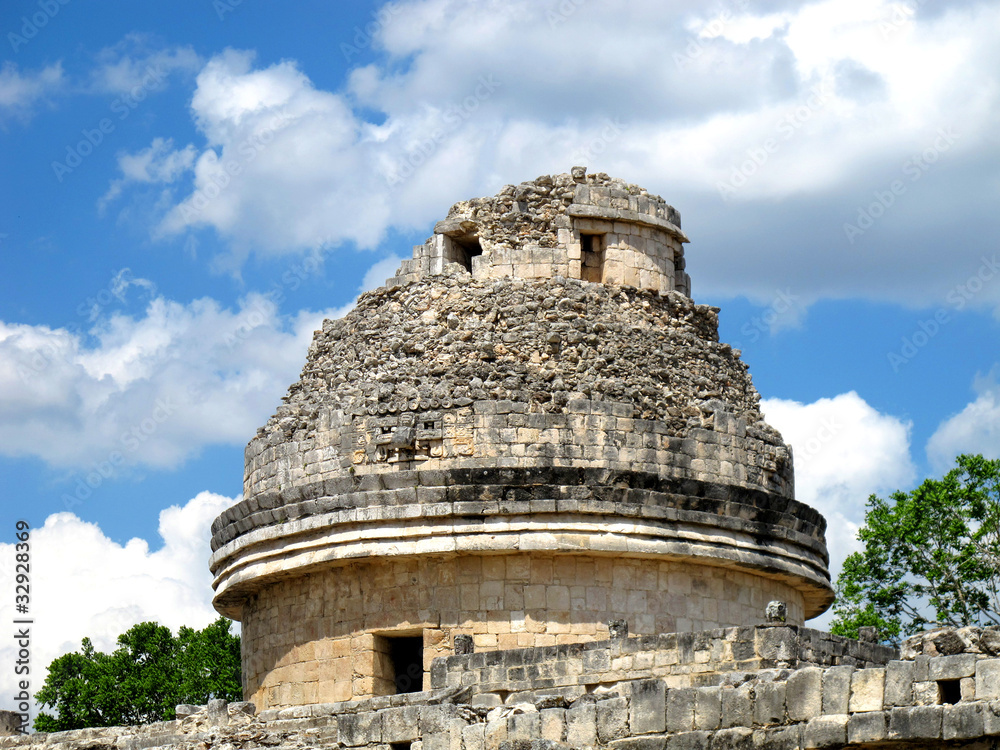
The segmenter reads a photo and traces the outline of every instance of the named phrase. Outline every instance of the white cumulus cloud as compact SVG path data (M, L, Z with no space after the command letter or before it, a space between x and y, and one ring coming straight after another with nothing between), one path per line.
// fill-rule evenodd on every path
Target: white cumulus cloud
M864 296L914 304L938 304L954 278L983 254L995 218L991 164L1000 163L1000 149L994 136L1000 116L1000 52L991 33L1000 21L1000 6L982 1L915 12L892 2L787 2L762 8L739 2L711 17L703 4L642 0L552 4L518 0L404 0L384 6L371 41L376 60L349 70L342 90L324 91L293 61L255 66L252 53L230 50L211 58L199 72L191 109L203 142L157 231L169 234L209 228L229 241L236 265L249 253L297 252L343 243L374 247L392 230L426 227L456 201L580 163L644 185L681 208L694 242L689 260L698 291L768 297L778 277L809 302L822 297ZM896 181L902 186L889 207L876 205L877 221L858 217ZM944 232L953 239L949 267L941 271L936 237ZM953 221L948 210L960 192L962 209ZM1000 302L995 293L977 299L978 306ZM843 227L860 221L866 225L858 236Z
M988 458L1000 458L1000 383L996 380L1000 370L994 370L990 375L977 377L974 386L977 397L958 413L950 417L940 425L928 441L927 448L928 459L935 470L944 473L955 466L955 457L961 454L981 454Z
M273 411L289 384L295 381L313 333L326 317L338 317L343 310L305 312L283 317L271 297L251 293L233 310L209 298L185 304L154 296L140 317L117 313L98 319L85 335L64 329L0 322L0 453L10 456L36 456L55 466L84 468L109 475L133 464L173 467L209 443L243 444Z
M855 534L864 522L865 506L870 494L884 494L906 487L914 481L916 471L910 455L910 424L895 417L878 412L856 393L852 391L832 398L823 398L808 404L779 399L764 399L760 405L767 422L779 430L787 443L792 446L796 481L796 498L820 511L827 519L827 543L831 558L831 575L835 579L847 555L859 549Z
M30 532L31 600L31 694L41 687L49 662L64 653L79 649L82 638L89 636L98 650L113 650L117 636L139 622L155 621L176 631L182 624L200 629L218 617L212 606L211 576L207 563L210 553L210 526L215 517L239 499L203 491L182 506L172 506L159 513L160 546L154 550L145 539L133 538L123 545L108 538L97 524L85 522L70 512L50 515L42 526ZM15 544L0 542L0 573L4 591L13 591ZM6 708L16 692L13 667L0 672L1 707ZM17 656L9 637L0 646L0 662L13 666ZM10 595L0 602L0 618L9 625L16 617Z
M13 117L25 121L29 119L37 104L56 91L64 84L64 77L61 63L56 63L34 71L21 71L15 62L5 61L0 69L0 124L6 117Z

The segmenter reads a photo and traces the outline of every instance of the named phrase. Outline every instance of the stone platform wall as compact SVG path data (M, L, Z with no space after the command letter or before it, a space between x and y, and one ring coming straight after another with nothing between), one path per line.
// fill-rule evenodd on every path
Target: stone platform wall
M159 748L166 750L270 747L282 750L305 747L434 750L584 750L592 747L619 750L781 750L906 748L995 750L1000 744L1000 660L976 652L941 656L918 655L911 661L891 660L883 666L863 668L852 666L781 668L729 673L720 685L676 688L661 678L629 679L585 688L575 694L511 693L504 703L498 694L477 694L473 688L440 690L355 701L262 711L253 717L242 707L211 706L180 720L133 728L111 728L0 738L0 748L68 750ZM622 642L622 651L638 651Z
M787 600L791 622L803 622L802 595L786 584L737 570L682 562L573 555L512 553L507 555L434 557L404 560L368 560L275 583L261 590L245 605L242 619L244 694L259 707L266 708L325 702L396 692L377 649L377 636L421 635L423 639L423 685L450 686L459 673L491 681L472 666L487 654L475 654L469 664L456 657L436 663L452 673L432 683L431 663L437 657L451 654L456 635L472 635L476 650L520 649L607 639L609 620L625 620L633 633L648 634L753 624L769 599ZM576 645L567 652L516 651L496 659L552 658L552 666L560 663L555 653L578 653ZM650 646L664 658L679 658L656 641ZM577 664L560 668L578 671Z

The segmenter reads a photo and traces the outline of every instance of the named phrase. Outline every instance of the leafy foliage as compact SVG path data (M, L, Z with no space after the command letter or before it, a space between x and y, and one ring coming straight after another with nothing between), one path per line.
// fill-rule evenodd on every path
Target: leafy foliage
M1000 625L1000 460L989 460L980 455L961 455L956 460L957 466L939 480L929 478L911 492L895 491L888 501L873 495L869 498L864 526L858 534L864 550L849 555L838 578L833 633L857 638L858 627L875 626L883 639L893 642L931 626Z
M182 703L204 704L213 697L239 701L242 696L240 668L240 638L230 633L231 621L221 617L201 631L182 626L175 638L167 627L151 622L140 623L118 637L118 648L111 655L96 651L88 637L83 640L81 650L58 657L50 665L45 683L35 696L41 705L55 709L55 716L41 712L34 723L35 730L45 732L100 726L134 725L175 718L175 705Z

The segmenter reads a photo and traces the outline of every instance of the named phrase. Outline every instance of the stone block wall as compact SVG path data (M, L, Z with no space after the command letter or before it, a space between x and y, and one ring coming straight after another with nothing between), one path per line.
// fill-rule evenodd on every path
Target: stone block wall
M538 695L559 695L573 700L602 686L635 680L658 678L669 688L713 686L757 670L774 668L797 669L812 666L848 666L862 668L882 666L898 655L897 650L874 643L865 643L813 630L785 625L767 625L654 635L550 647L451 656L433 662L430 685L434 688L468 688L481 698L496 693L509 702L532 699Z
M477 279L545 279L557 276L607 284L626 285L654 292L678 291L690 297L690 278L685 271L683 243L688 241L680 229L680 216L673 207L639 187L601 174L586 175L581 168L570 174L543 176L532 182L505 187L497 196L461 202L452 207L447 219L437 224L434 235L415 249L413 259L404 261L389 285L407 284L427 276L444 273L450 263Z
M510 401L459 401L394 404L350 415L334 410L322 416L322 428L306 438L273 444L264 440L252 441L246 452L245 496L250 497L295 484L343 477L345 462L353 476L404 471L495 467L528 468L545 465L643 472L665 477L730 484L791 497L793 493L790 454L786 446L774 444L770 435L725 410L720 403L706 403L699 412L700 425L680 438L667 422L634 418L631 403L577 399L569 402L562 413L532 412L530 403Z
M423 686L430 687L432 660L452 653L455 635L472 635L476 650L521 649L510 653L558 662L559 654L577 654L576 646L549 654L529 649L607 639L609 620L626 620L632 633L649 634L755 623L766 602L777 597L788 601L790 620L801 623L804 615L802 595L786 584L736 570L675 561L513 553L504 555L370 560L284 580L261 589L245 606L242 619L245 695L261 708L328 702L397 691L380 660L378 638L420 635L423 645ZM458 657L450 657L445 663L452 673L477 674ZM479 652L470 658L473 664L486 656ZM453 683L450 677L440 682L442 687ZM650 648L664 650L656 640Z
M879 666L855 665L778 667L729 672L716 685L678 686L661 677L635 677L635 671L615 682L585 685L574 691L540 689L535 692L477 693L474 687L433 690L420 693L248 712L241 703L227 708L219 702L176 720L141 727L96 729L0 738L0 749L47 748L54 750L87 750L91 748L222 748L266 746L282 750L305 747L440 750L577 750L591 748L622 750L840 750L972 748L990 750L1000 747L1000 660L981 653L961 653L941 656L920 655L911 660L890 660ZM609 647L608 656L643 653L627 639ZM878 649L870 644L841 644L845 651ZM546 664L552 649L540 649L536 664ZM808 636L813 648L828 635ZM797 639L802 648L803 630Z

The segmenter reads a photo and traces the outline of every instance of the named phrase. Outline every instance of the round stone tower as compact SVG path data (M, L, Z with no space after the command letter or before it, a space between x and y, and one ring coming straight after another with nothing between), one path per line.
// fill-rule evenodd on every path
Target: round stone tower
M300 379L246 449L244 499L212 524L215 607L242 623L244 690L260 709L416 691L427 685L431 660L461 647L485 651L606 639L610 622L639 635L758 624L768 600L785 600L791 624L824 612L832 600L822 516L794 499L791 451L761 418L757 394L739 354L717 339L717 309L691 302L678 212L638 186L579 169L504 188L497 196L458 203L386 286L362 296L355 310L317 330Z

